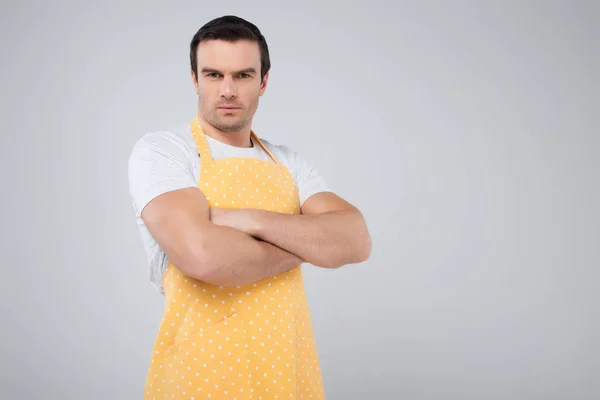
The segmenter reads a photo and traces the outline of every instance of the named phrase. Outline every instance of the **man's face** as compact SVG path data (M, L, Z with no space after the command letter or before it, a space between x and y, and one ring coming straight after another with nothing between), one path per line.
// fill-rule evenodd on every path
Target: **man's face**
M234 42L229 42L221 40L209 40L199 44L197 52L197 78L192 75L199 98L199 116L211 125L223 132L236 132L250 124L258 105L259 100L266 88L268 73L262 82L260 74L261 69L260 52L258 43L247 40L241 40Z

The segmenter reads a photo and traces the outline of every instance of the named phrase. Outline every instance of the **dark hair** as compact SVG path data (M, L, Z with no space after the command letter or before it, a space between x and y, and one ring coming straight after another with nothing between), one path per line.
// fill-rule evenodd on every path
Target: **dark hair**
M270 69L270 60L268 48L265 37L261 33L259 29L253 24L239 17L230 15L226 15L212 20L202 26L194 36L190 44L190 57L191 67L197 79L198 74L197 69L197 50L198 46L202 41L213 40L222 40L234 42L240 40L250 40L258 42L260 52L261 64L261 81Z

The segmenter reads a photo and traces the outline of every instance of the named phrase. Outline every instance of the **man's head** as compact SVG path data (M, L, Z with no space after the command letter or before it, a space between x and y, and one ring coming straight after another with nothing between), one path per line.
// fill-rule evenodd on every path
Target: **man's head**
M258 105L259 100L266 88L270 66L268 47L264 37L255 25L238 17L232 16L225 16L213 20L204 25L194 36L190 45L190 57L192 78L199 97L199 117L222 132L236 132L248 126L251 122Z

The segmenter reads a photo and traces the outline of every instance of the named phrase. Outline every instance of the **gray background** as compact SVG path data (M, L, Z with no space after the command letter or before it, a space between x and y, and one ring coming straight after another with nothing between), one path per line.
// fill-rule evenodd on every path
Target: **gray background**
M192 121L197 104L189 73L188 44L196 29L212 18L231 12L255 22L267 37L273 62L270 85L260 104L254 127L264 138L289 145L317 164L334 190L364 211L375 243L370 261L329 272L306 265L306 281L328 399L600 399L599 246L599 74L600 8L598 2L550 1L343 2L323 1L309 3L221 2L11 2L1 3L1 72L2 300L0 399L140 399L164 298L150 288L146 263L128 194L126 164L133 143L146 132Z

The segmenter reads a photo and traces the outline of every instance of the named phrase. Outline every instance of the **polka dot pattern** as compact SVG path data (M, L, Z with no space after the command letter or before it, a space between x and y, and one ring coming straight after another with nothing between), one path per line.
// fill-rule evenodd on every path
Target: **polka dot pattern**
M165 308L153 349L144 391L144 399L224 399L247 400L296 399L325 399L318 356L313 334L308 304L305 295L301 265L284 273L245 286L227 287L211 285L184 275L171 262L164 273ZM253 138L272 158L273 162L256 159L242 158L213 160L208 143L196 118L191 125L201 159L201 181L199 185L211 207L232 208L254 208L290 214L300 213L298 193L291 173L276 160L253 132Z

